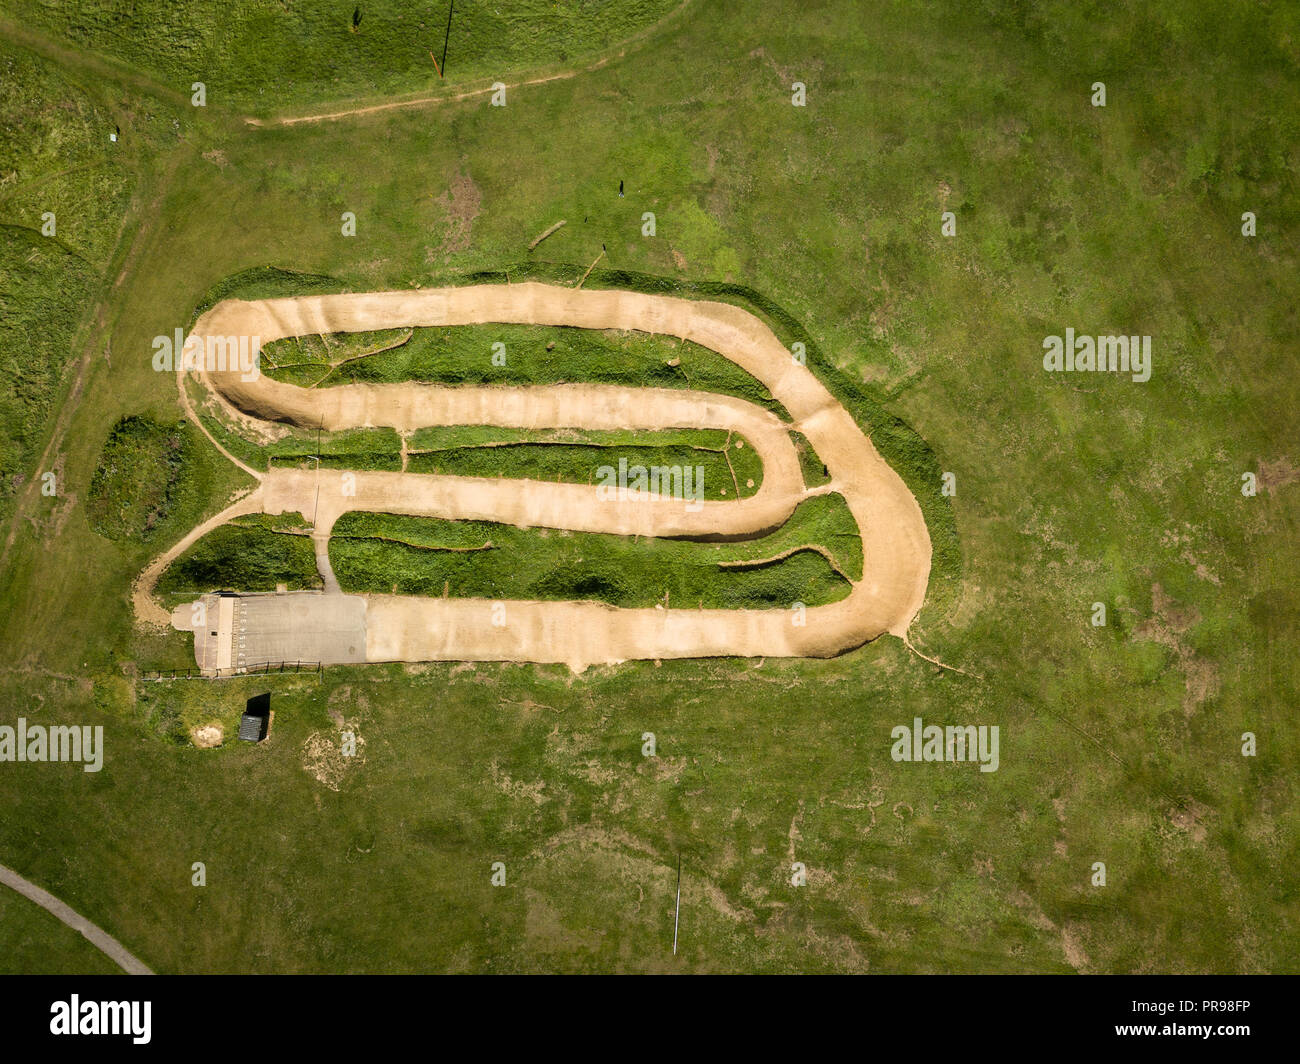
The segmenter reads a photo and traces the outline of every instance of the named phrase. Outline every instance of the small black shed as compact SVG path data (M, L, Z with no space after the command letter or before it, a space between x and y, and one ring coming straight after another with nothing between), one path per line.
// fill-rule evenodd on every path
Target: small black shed
M270 692L252 696L247 701L245 711L241 718L238 737L241 741L260 742L267 736L270 714Z

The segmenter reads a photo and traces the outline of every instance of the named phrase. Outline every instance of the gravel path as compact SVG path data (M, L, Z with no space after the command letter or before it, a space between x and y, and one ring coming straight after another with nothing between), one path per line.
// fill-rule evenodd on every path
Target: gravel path
M0 882L47 910L69 927L77 931L126 972L133 975L153 975L152 971L123 947L118 941L77 913L60 900L24 878L10 868L0 865Z

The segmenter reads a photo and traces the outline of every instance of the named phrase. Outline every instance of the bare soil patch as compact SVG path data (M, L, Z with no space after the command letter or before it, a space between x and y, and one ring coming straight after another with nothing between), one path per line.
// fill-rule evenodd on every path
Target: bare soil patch
M447 191L437 198L437 202L444 212L447 228L441 249L444 255L462 252L470 248L473 223L480 210L482 199L480 190L468 174L461 172L456 175Z
M223 744L224 735L222 727L218 723L195 727L191 732L191 740L196 747L203 749L219 747Z

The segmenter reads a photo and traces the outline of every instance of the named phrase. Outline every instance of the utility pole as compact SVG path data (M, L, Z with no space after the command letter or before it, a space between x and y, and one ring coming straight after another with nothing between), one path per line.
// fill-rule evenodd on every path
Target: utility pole
M449 10L442 56L442 62L439 68L440 77L445 77L447 49L454 5L454 0L450 1Z

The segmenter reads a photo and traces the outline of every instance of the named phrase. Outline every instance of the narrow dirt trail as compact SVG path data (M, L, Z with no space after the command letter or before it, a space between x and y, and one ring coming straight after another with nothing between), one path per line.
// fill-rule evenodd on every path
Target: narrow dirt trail
M422 94L375 104L363 104L328 112L267 118L245 117L244 122L254 128L280 127L334 121L347 118L418 107L437 106L491 95L495 91L493 84L456 93L439 92ZM623 58L664 27L677 19L695 0L683 0L680 4L661 19L622 41L615 50L583 65L511 82L501 82L507 91L569 79L601 69L612 62Z
M48 911L66 925L78 932L128 974L137 975L150 975L155 974L115 939L100 928L76 912L59 899L26 879L10 868L0 865L0 882Z
M35 468L37 473L49 470L62 448L64 439L79 407L81 397L96 361L96 355L101 353L111 334L108 316L112 295L132 269L153 236L159 205L170 187L180 161L180 154L172 154L143 214L144 220L130 236L117 280L110 285L107 272L101 279L95 305L87 320L78 330L77 338L81 353L71 371L72 377L68 391L60 403L45 447ZM21 525L27 519L33 504L39 499L40 475L33 475L16 499L4 544L0 551L0 572L4 571ZM123 220L118 241L118 249L127 237L130 215ZM110 261L116 261L117 248Z
M850 415L757 316L729 304L610 290L583 290L531 283L223 302L197 321L190 344L220 353L232 338L249 337L248 349L287 336L487 323L532 324L667 334L704 346L728 358L762 383L793 417L792 425L743 400L703 392L571 385L500 389L417 384L379 385L351 384L316 390L292 387L224 362L202 367L196 377L242 416L337 430L387 424L405 432L429 424L479 424L523 428L730 428L750 438L764 463L764 481L756 495L735 501L694 503L676 498L610 499L590 485L393 473L277 469L261 475L259 487L235 506L314 515L320 536L347 510L495 521L527 527L702 539L752 538L782 525L799 502L825 489L806 490L788 430L800 431L819 455L859 526L865 569L847 598L826 606L760 610L622 609L591 602L508 602L367 595L367 661L508 660L564 663L578 671L592 664L635 659L716 656L832 656L889 632L903 637L925 598L932 549L919 505ZM157 560L137 589L146 598L164 564Z
M166 626L171 622L171 614L159 604L153 594L158 580L164 570L187 549L209 532L238 516L263 512L263 505L259 487L242 496L217 514L197 526L178 542L161 555L153 560L137 579L132 589L132 600L137 618L144 623Z

